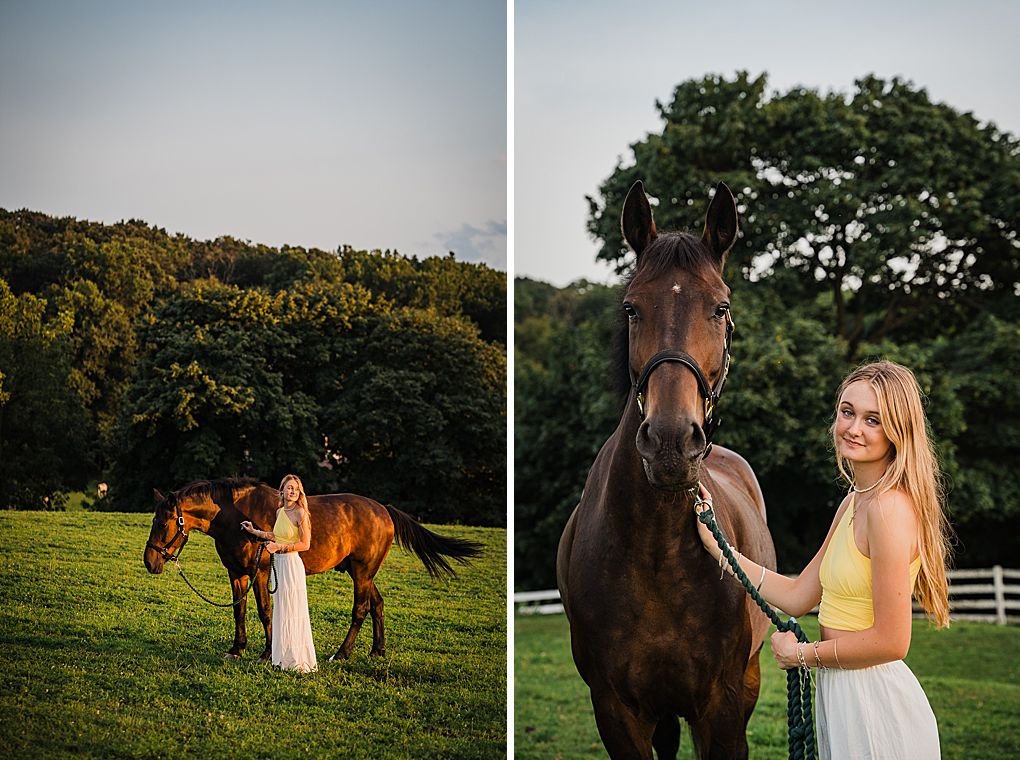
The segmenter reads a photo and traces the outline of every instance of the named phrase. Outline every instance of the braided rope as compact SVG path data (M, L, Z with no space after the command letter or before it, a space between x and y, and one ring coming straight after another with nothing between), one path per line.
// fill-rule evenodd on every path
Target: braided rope
M171 556L171 560L175 563L180 575L192 591L204 601L213 606L224 608L236 606L245 599L254 587L254 579L257 573L261 558L266 545L264 542L259 544L252 572L248 576L249 582L247 590L237 599L229 603L218 603L210 599L200 592L190 581L185 574L179 560L180 555L184 548L175 556ZM274 595L277 589L272 587L274 577L277 581L275 566L275 555L270 553L269 586L269 593Z
M814 760L817 751L814 733L810 676L810 671L799 667L787 670L788 726L789 760ZM780 632L792 631L799 642L805 643L809 640L794 617L790 617L789 621L783 621L776 612L763 598L739 565L715 520L712 506L696 494L696 506L706 504L706 509L698 515L698 519L708 527L732 570L746 591Z

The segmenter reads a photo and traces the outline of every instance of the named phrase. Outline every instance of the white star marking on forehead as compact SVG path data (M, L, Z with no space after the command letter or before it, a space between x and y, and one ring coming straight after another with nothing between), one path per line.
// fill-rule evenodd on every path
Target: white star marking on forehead
M674 283L672 287L672 292L675 294L680 294L682 289L681 290L681 286L677 283Z

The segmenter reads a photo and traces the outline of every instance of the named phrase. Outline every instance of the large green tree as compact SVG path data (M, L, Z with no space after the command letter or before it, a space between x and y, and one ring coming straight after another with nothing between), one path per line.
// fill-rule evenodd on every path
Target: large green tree
M1020 279L1020 243L1017 226L1020 203L1020 152L1016 138L945 104L933 103L925 91L907 82L866 77L847 95L796 88L784 93L769 93L765 74L753 79L743 72L731 80L714 76L677 85L670 103L658 105L664 127L632 145L633 161L618 166L590 199L589 231L601 241L598 257L626 271L631 263L619 227L620 210L629 187L639 178L659 201L655 211L659 228L700 228L704 189L723 179L732 189L741 207L742 238L731 254L731 263L748 282L768 281L787 303L806 303L825 293L826 322L831 332L845 340L849 358L857 358L861 343L930 336L933 321L943 330L959 328L984 309L1017 317L1017 283Z
M506 359L500 347L481 341L473 324L431 311L390 308L374 301L368 290L347 284L305 283L275 294L205 281L182 288L149 318L141 340L142 358L123 406L116 450L112 505L126 510L146 507L152 485L174 486L192 480L229 475L253 475L272 482L286 472L299 472L311 491L349 490L392 502L429 520L498 525L505 519L505 423Z
M580 281L562 290L529 279L515 280L515 409L514 432L515 528L514 548L517 585L541 589L555 584L554 565L556 549L563 526L580 497L588 471L600 447L615 427L621 404L613 388L611 345L621 323L615 319L620 294L619 289Z
M0 278L0 489L4 507L25 508L59 508L64 504L63 490L82 487L92 464L92 452L87 445L89 427L85 401L74 380L73 354L71 342L72 314L62 312L49 319L46 314L46 302L30 294L15 295L4 279Z
M506 513L506 356L501 346L482 342L472 324L431 311L407 308L359 316L346 339L342 385L331 399L323 399L323 430L336 454L341 484L352 489L363 489L377 498L389 500L427 520L447 520L490 525L504 524Z
M287 299L257 290L245 290L212 282L186 287L169 299L148 319L142 334L143 355L121 411L121 425L115 439L115 463L110 504L122 509L137 510L148 506L152 486L173 487L192 480L233 475L256 475L270 479L282 471L314 472L323 447L316 439L317 409L314 399L301 387L298 336L288 329Z

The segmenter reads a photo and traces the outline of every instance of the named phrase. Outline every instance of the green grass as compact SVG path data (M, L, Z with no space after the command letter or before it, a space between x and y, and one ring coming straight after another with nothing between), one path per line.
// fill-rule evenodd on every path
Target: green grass
M915 620L907 663L920 680L938 720L943 758L1013 759L1020 756L1020 628L978 623L955 623L947 630L937 631L925 621ZM514 757L539 759L607 758L594 721L588 690L577 673L570 655L568 627L564 616L518 616L515 621L514 714ZM767 644L762 655L762 693L747 730L751 758L787 758L785 673L776 667ZM818 638L817 618L809 616L800 620L808 636ZM689 734L685 729L679 756L693 758Z
M436 532L481 541L486 552L452 581L431 581L416 557L395 547L376 579L386 602L387 657L368 658L372 628L367 620L350 661L326 663L345 635L352 601L350 577L336 572L308 577L309 607L320 670L307 676L281 672L256 661L265 642L251 597L248 614L248 652L241 662L222 660L233 639L232 612L207 606L190 591L170 564L161 576L149 576L141 560L152 517L144 514L0 512L0 575L3 585L0 626L5 679L0 694L0 744L6 757L172 757L176 756L255 757L304 755L355 758L492 758L506 754L506 530L437 526ZM189 578L205 594L218 601L229 601L230 590L210 538L196 533L190 540L182 560Z

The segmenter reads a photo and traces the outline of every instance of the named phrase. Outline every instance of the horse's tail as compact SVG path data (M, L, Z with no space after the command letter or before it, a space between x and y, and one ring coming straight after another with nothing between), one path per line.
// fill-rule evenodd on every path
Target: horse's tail
M450 557L462 564L466 564L468 559L480 555L482 550L482 544L470 540L441 536L430 531L421 525L409 515L390 505L384 505L393 520L395 531L395 538L398 545L413 552L423 563L429 574L434 578L442 576L455 577L456 573L444 557Z

